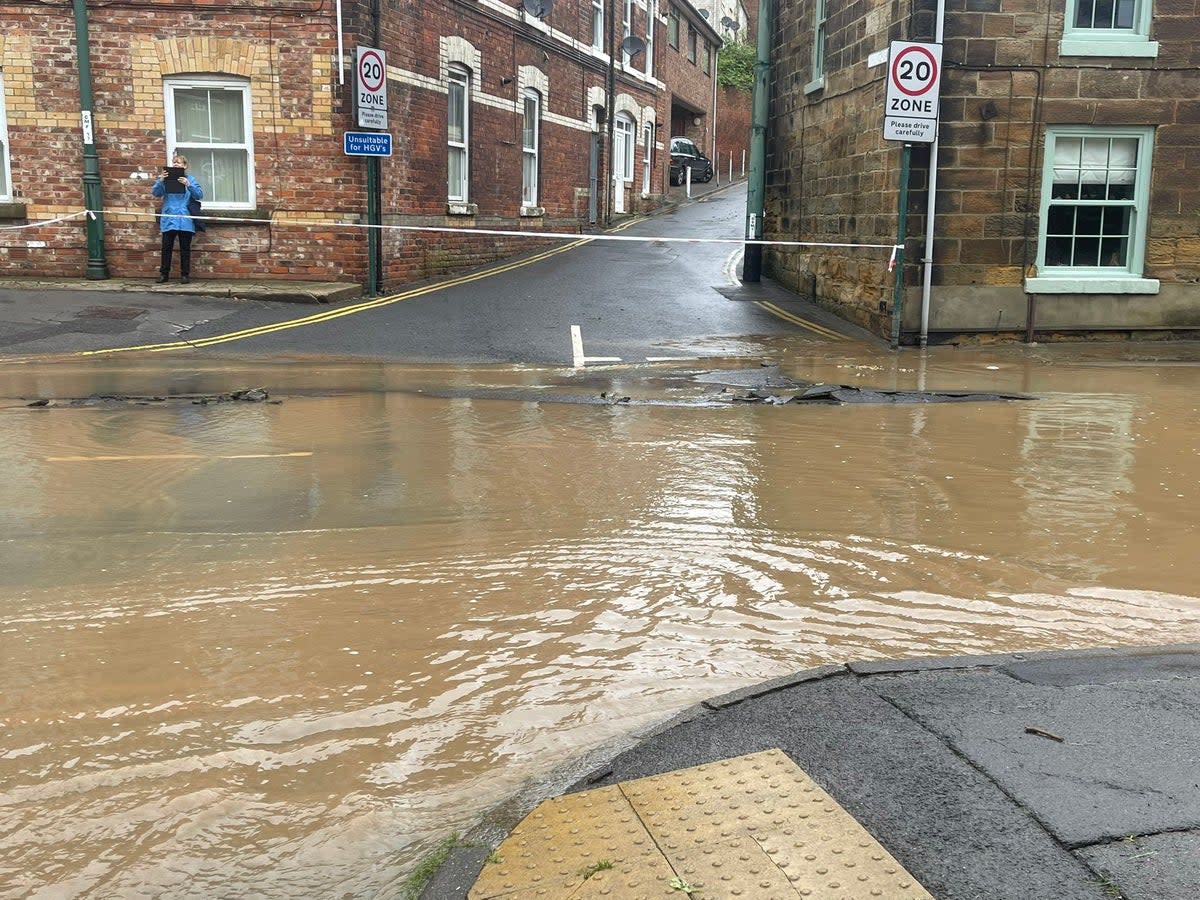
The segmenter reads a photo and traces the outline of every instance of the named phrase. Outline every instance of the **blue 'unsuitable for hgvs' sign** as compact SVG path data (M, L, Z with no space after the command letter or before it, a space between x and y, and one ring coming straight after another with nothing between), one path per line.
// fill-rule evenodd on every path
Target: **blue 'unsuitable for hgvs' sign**
M392 153L392 137L390 133L372 132L344 132L344 154L352 155L390 157Z

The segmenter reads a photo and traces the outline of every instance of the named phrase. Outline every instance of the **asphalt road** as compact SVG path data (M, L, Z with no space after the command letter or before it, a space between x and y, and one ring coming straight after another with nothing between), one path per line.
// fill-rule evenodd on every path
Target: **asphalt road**
M568 364L572 361L571 325L579 325L586 357L613 357L625 362L645 361L648 357L685 356L716 347L732 348L744 336L806 333L794 323L777 317L750 300L748 291L738 300L736 270L741 244L685 243L645 240L650 237L739 239L745 208L745 186L738 186L638 223L618 233L639 240L595 241L470 283L452 283L435 292L329 321L319 326L281 330L230 345L229 350L253 353L313 352L426 361ZM765 292L785 304L797 304L797 299L768 285ZM826 327L837 323L832 317L822 317ZM819 311L806 308L806 314L817 318ZM808 332L813 339L826 339L816 332Z
M636 363L655 358L745 355L748 338L785 335L816 341L833 340L835 331L870 338L771 282L741 287L738 281L746 188L740 183L635 223L616 233L620 240L565 242L552 253L541 247L524 257L445 281L430 291L423 285L370 301L343 301L327 307L160 292L101 294L81 283L81 291L0 289L0 353L63 353L184 341L199 342L254 329L255 334L208 345L214 355L316 354L425 362L571 364L578 346L572 342L572 325L579 328L584 356ZM719 239L730 243L692 243L696 239Z

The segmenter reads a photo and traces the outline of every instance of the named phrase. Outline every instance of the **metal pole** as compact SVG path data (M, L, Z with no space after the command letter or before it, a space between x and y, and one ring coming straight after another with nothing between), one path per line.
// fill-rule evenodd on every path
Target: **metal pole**
M90 213L86 219L87 259L85 277L96 281L109 278L104 249L103 205L99 164L94 135L94 102L92 88L87 14L85 0L73 0L80 88L80 110L83 147L83 186L85 207Z
M769 107L769 86L771 23L771 0L759 0L759 16L756 59L754 75L753 104L750 155L750 176L748 182L747 217L745 234L746 240L761 240L765 189L765 162L767 127ZM760 244L747 244L744 251L743 270L743 281L756 283L761 280L762 248Z
M903 289L904 246L907 235L907 221L908 187L911 158L911 144L905 142L902 147L899 193L898 230L897 245L894 270L895 274L893 296L893 314L890 345L892 349L898 349L903 305Z
M939 153L938 122L935 122L934 139L930 147L928 179L928 193L926 205L926 220L922 283L920 329L919 346L924 349L927 345L928 337L934 244L936 195L938 183ZM938 0L937 4L935 28L935 43L942 44L944 36L945 0Z
M605 224L611 226L612 222L614 195L615 169L614 146L615 132L615 7L617 0L608 0L608 40L609 60L607 78L605 111L606 115L607 149L608 170L603 173L606 186Z
M382 194L381 164L379 157L367 157L367 217L369 226L367 236L368 262L368 277L367 292L369 296L376 296L382 293ZM381 19L380 0L371 0L372 47L379 47L381 38ZM356 64L355 89L357 91L358 68ZM382 74L386 82L386 71Z
M366 188L367 192L368 248L368 277L367 290L368 296L376 296L382 292L381 265L381 235L382 237L380 160L374 156L366 159L367 171Z

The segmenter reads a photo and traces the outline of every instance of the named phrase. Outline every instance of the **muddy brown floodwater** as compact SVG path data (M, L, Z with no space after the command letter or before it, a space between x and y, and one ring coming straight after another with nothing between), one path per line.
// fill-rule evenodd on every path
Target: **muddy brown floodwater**
M676 367L586 373L529 369L425 369L325 360L261 363L184 358L0 365L0 520L0 897L396 897L414 860L545 771L700 699L815 664L869 658L1200 640L1200 594L1196 574L1200 512L1200 350L1195 345L911 352L898 357L863 348L766 347L794 378L857 385L1029 392L1039 400L986 404L814 406L699 403L715 389ZM283 403L114 402L33 409L26 402L103 394L184 395L262 386ZM501 388L533 397L616 391L631 403L587 405L477 396Z

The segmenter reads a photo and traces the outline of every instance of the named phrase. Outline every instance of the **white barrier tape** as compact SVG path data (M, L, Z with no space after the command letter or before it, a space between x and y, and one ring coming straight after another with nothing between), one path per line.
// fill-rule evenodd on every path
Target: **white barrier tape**
M451 233L455 234L568 240L650 242L674 242L679 243L842 248L891 249L893 264L898 249L903 248L901 244L795 241L728 238L689 238L677 237L519 231L433 226L379 225L346 222L332 223L326 221L294 220L272 217L269 224L321 228L335 227L391 230L426 233ZM197 217L182 216L178 218L195 218L230 223L264 224L264 220L226 216L214 217L201 215ZM122 211L105 211L109 217L127 216L161 218L163 214Z
M50 219L21 225L9 226L0 226L0 231L17 230L41 227L66 221L83 216L90 216L94 218L94 213L89 210L85 210Z

